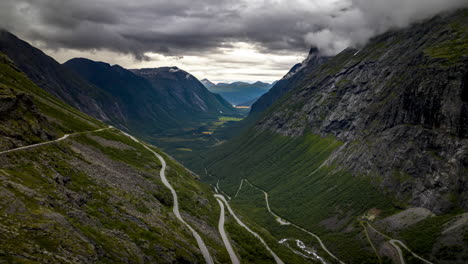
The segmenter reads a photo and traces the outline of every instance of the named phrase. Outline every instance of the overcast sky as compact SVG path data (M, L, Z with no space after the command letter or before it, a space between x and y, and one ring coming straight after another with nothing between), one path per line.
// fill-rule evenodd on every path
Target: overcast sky
M317 46L323 55L333 55L349 46L359 47L373 36L395 27L402 27L435 14L468 5L467 0L131 0L0 0L0 26L37 46L60 62L76 57L85 57L131 68L170 66L177 66L191 73L200 79L207 78L215 82L240 80L249 81L261 80L270 82L281 78L294 64L303 60L311 46Z

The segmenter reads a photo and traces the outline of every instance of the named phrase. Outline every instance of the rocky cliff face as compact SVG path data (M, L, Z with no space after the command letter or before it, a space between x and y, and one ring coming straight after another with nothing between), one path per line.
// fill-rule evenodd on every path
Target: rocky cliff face
M429 208L438 214L459 207L468 210L468 196L462 195L468 191L468 95L468 33L466 29L468 25L467 10L451 15L439 16L404 30L389 32L373 39L362 49L347 49L321 66L306 71L306 76L289 88L292 92L278 101L258 123L257 129L274 131L281 134L294 137L307 133L335 137L346 144L331 155L324 165L336 165L353 173L371 175L383 189L414 206Z
M8 88L7 84L0 82L0 151L31 144L55 138L56 134L51 127L50 123L37 109L30 95L13 90ZM8 63L3 55L0 59L4 61L0 63Z
M0 87L0 114L2 137L1 136L0 150L4 150L12 148L52 139L56 134L48 129L50 125L47 121L37 110L34 103L32 102L31 97L23 93L17 93L14 91Z

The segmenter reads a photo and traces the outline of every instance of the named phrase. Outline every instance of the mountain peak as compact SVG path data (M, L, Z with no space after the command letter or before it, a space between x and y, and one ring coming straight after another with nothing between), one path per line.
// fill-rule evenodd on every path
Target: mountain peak
M108 63L100 61L96 61L86 58L79 57L77 58L73 58L63 63L64 65L77 64L82 64L86 65L89 64L93 64L110 68L111 67L113 67Z
M314 56L315 56L319 54L319 49L316 47L314 46L310 48L309 52L309 56L313 55Z
M209 80L205 78L200 81L206 88L209 88L215 85L214 83Z

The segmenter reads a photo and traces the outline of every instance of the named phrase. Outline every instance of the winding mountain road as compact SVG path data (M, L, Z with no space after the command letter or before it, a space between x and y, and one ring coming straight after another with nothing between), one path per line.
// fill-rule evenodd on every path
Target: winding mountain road
M162 166L160 172L160 177L164 185L171 191L173 198L173 212L177 219L185 225L189 229L196 240L200 250L204 258L206 263L210 264L214 263L206 245L201 237L182 217L179 210L178 198L177 194L175 190L172 186L167 179L165 174L166 168L166 162L162 156L157 153L145 144L140 141L134 137L122 131L121 132L125 135L141 145L148 150L160 160Z
M218 229L221 235L222 239L227 251L228 251L231 261L234 264L240 264L240 262L232 247L232 246L226 234L224 227L225 220L225 216L224 203L218 198L216 198L216 199L220 206L220 216L219 220Z
M399 240L391 239L389 242L391 245L397 248L398 247L402 247L404 248L409 252L415 257L419 259L423 262L429 264L433 264L433 263L421 257L408 248L403 242ZM402 262L402 264L406 263L404 262ZM401 258L401 255L400 256Z
M49 141L38 143L26 146L24 146L8 150L2 151L1 150L0 154L4 154L22 150L24 150L32 148L49 144L67 139L68 137L80 134L95 132L103 131L104 130L114 128L111 126L108 127L95 130L89 131L78 132L70 134L66 134L63 136L61 138Z
M261 191L264 195L267 208L268 212L272 215L273 215L277 222L282 225L289 225L292 224L283 219L273 212L272 211L270 207L269 202L268 193L260 188L252 184L246 179L244 179L246 182L254 188ZM242 186L242 180L241 183L238 191L240 191L240 190Z
M394 239L382 233L373 227L369 222L364 222L377 233L383 236L387 239L388 239L390 244L397 250L400 260L400 264L405 264L404 256L402 251L401 248L405 249L409 252L415 257L428 264L435 264L418 255L408 248L402 241Z
M392 240L390 240L389 243L396 249L399 256L400 262L400 264L406 264L403 253L400 247Z
M260 240L267 250L273 257L276 263L279 264L284 264L284 263L274 252L267 244L260 235L253 231L246 225L241 221L233 211L224 196L219 194L215 194L214 196L218 199L222 201L226 206L231 215L232 215L238 224L244 228L258 239Z
M219 178L216 184L217 190L218 190L224 195L229 199L227 200L231 200L231 197L226 193L219 187Z
M268 210L275 218L281 225L290 225L314 237L319 243L322 248L327 254L333 258L341 264L345 264L344 262L339 259L333 254L328 250L320 238L320 237L313 233L299 226L298 225L285 220L286 219L282 218L271 211L269 204L268 198L268 194L262 189L256 186L251 183L246 179L243 179L253 187L263 192L265 197L267 208Z

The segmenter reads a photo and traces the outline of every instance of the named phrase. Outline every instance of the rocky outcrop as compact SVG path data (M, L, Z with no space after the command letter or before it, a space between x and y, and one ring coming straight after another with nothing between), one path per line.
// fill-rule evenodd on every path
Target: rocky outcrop
M357 175L370 175L384 191L413 206L427 208L439 214L460 207L468 211L468 196L462 195L468 191L468 95L468 55L467 9L453 14L442 15L403 30L388 32L371 40L368 44L360 49L347 49L320 66L305 70L303 78L288 86L289 94L279 100L257 124L256 129L271 130L284 135L295 137L308 132L325 136L333 136L346 144L331 155L324 165L334 164Z
M50 131L50 124L45 117L38 112L30 96L23 93L17 93L12 90L0 88L0 151L52 139L56 137L56 134L52 131Z

